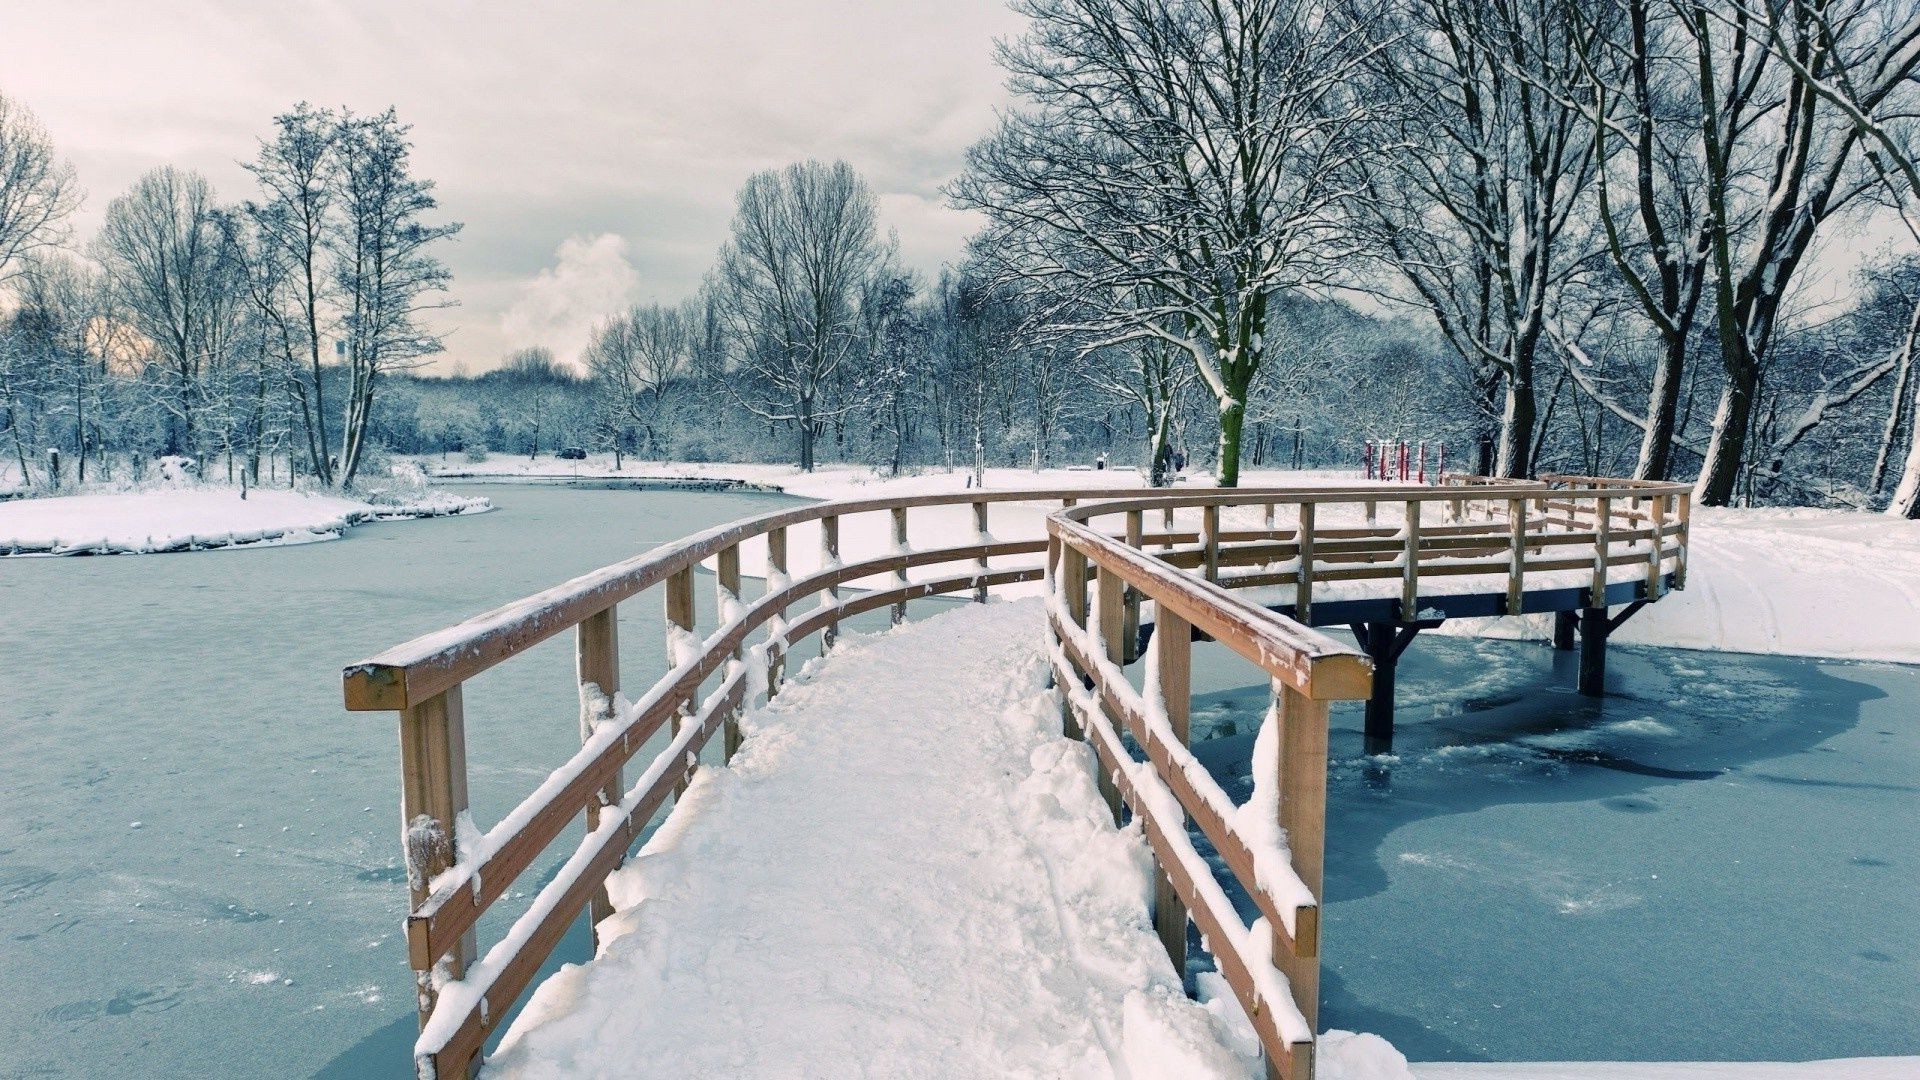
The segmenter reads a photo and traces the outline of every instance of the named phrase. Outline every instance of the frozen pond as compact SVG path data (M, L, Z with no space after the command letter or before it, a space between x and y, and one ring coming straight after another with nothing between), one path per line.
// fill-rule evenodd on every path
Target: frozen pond
M0 789L0 1076L144 1074L402 1076L415 1022L399 927L406 903L397 851L396 741L390 715L341 712L337 671L344 662L705 526L784 504L781 496L464 485L502 508L482 517L364 526L332 544L189 555L0 562L0 720L8 738ZM1611 676L1626 693L1598 704L1537 688L1571 686L1570 662L1541 647L1421 635L1401 667L1401 756L1385 766L1360 766L1357 710L1337 714L1329 848L1325 1022L1384 1034L1418 1058L1786 1058L1915 1052L1914 1016L1920 1009L1920 780L1920 670L1615 648ZM490 821L578 746L565 635L473 682L466 696L475 812ZM1245 673L1216 662L1200 672L1218 692L1199 703L1215 760L1245 761ZM620 636L626 685L641 686L664 667L657 596L626 609Z
M1917 1053L1920 1044L1920 668L1613 646L1608 669L1612 697L1598 702L1572 694L1574 655L1539 646L1422 634L1401 661L1397 757L1369 765L1362 756L1358 706L1335 709L1329 794L1322 1026L1381 1033L1413 1060L1779 1060ZM1241 730L1265 703L1265 688L1214 693L1196 704L1196 732ZM1219 737L1201 752L1217 773L1244 773L1250 735ZM1214 655L1207 669L1214 687L1234 685L1242 676ZM1244 774L1229 789L1244 798Z
M790 502L781 496L462 486L501 508L477 517L359 526L340 541L307 546L160 556L0 561L0 717L7 739L0 779L0 1077L140 1073L157 1076L405 1076L415 1022L401 926L406 900L398 853L396 732L391 714L348 714L340 707L339 668L385 647L693 531ZM579 746L568 634L471 683L466 694L474 809L490 822ZM620 638L627 684L645 685L664 668L658 591L624 609Z

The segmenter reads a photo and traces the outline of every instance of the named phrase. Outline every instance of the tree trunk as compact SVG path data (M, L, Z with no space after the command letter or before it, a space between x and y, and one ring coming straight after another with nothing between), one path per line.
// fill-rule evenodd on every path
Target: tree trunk
M1536 424L1536 403L1531 377L1531 365L1517 367L1513 376L1507 380L1506 402L1502 418L1498 463L1498 475L1519 479L1529 478L1533 471L1533 435Z
M1220 433L1218 445L1217 482L1220 487L1229 488L1238 486L1242 437L1245 416L1244 387L1221 406L1220 414Z
M1711 437L1695 489L1695 500L1699 506L1730 506L1736 493L1744 459L1759 382L1759 369L1738 343L1728 345L1727 376L1713 424Z
M1673 443L1686 346L1685 337L1669 336L1663 343L1663 350L1652 375L1646 424L1636 465L1635 478L1643 480L1665 480L1671 472Z

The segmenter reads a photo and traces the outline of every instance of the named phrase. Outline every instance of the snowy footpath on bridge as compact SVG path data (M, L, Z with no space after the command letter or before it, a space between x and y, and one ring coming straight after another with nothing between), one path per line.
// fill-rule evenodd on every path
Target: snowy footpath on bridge
M1096 789L1085 744L1067 740L1045 681L1043 609L1036 599L961 608L875 636L851 635L743 721L746 740L730 766L702 769L671 820L609 884L615 906L597 960L565 969L540 988L487 1067L487 1077L1239 1077L1254 1074L1252 1034L1229 997L1210 1007L1189 1000L1150 926L1151 862L1137 829L1116 830Z

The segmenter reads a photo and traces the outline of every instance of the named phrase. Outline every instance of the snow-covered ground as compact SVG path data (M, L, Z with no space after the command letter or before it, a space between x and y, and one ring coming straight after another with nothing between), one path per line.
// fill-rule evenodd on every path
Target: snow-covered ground
M377 502L331 494L255 488L242 495L240 487L223 485L188 485L137 491L107 492L11 500L0 504L0 555L142 553L255 545L304 543L338 538L349 526L367 521L482 512L490 507L487 500L423 491L382 498Z
M704 768L669 822L608 886L617 909L595 962L565 969L540 987L486 1070L493 1077L735 1076L1244 1078L1251 1071L1220 1015L1187 998L1149 923L1150 864L1138 829L1115 830L1093 783L1085 745L1062 738L1057 710L1045 688L1041 605L1031 601L961 608L872 637L854 635L742 723L748 739L730 767Z

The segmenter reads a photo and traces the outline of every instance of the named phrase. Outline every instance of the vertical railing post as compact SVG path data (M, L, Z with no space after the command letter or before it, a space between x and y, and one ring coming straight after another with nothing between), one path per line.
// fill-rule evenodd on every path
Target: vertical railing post
M783 525L770 529L766 535L768 550L768 589L781 592L790 585L788 566L787 531ZM770 636L767 655L766 692L769 699L777 693L783 677L785 645L784 641L786 608L782 607L773 613L775 632Z
M906 561L908 542L907 508L903 506L891 509L892 527L892 539L896 556L901 560L894 577L896 588L904 590L909 583ZM904 596L891 607L891 624L898 626L906 620L907 602Z
M1418 622L1418 565L1421 535L1421 515L1422 503L1418 500L1406 500L1405 505L1405 533L1403 555L1403 582L1401 618L1402 622Z
M1128 587L1125 591L1124 605L1123 646L1120 662L1125 664L1134 662L1138 657L1139 622L1141 595L1138 590ZM1143 550L1144 516L1143 511L1135 510L1127 513L1125 521L1125 544L1136 550Z
M1676 568L1674 574L1674 589L1684 589L1687 575L1689 542L1691 492L1681 492L1677 496L1676 519L1677 523L1676 542Z
M1298 569L1296 573L1295 608L1294 619L1304 625L1311 626L1311 610L1314 569L1314 539L1316 508L1313 502L1303 502L1298 505L1296 546L1298 558Z
M1059 586L1062 602L1070 622L1084 629L1088 618L1088 598L1087 589L1088 567L1086 555L1061 538L1059 557ZM1069 738L1084 739L1084 734L1074 713L1073 706L1063 697L1071 688L1061 687L1063 730Z
M832 515L821 518L823 572L836 571L840 567L839 528L839 516ZM830 617L822 633L822 652L830 650L838 637L839 620L837 611L840 597L840 590L837 583L827 587L825 591L828 599L836 608L834 615Z
M619 690L617 630L617 606L610 606L580 621L576 629L576 660L581 699L581 735L583 742L591 740L599 723L623 723L625 718L615 714L613 701ZM590 833L600 826L603 808L617 805L625 792L621 771L617 769L586 810L586 827ZM604 884L595 891L590 903L590 917L596 944L598 940L598 924L613 911Z
M1108 567L1103 566L1098 569L1096 581L1098 600L1098 636L1101 650L1108 661L1118 664L1124 664L1125 584L1118 574ZM1122 801L1114 779L1103 765L1097 771L1098 788L1105 799L1116 825L1122 820Z
M737 544L719 551L716 558L716 597L717 621L723 629L739 618L743 609L740 600L741 583L740 552ZM729 708L723 720L723 760L730 763L741 741L739 721L745 701L743 696L742 705ZM727 672L728 679L733 677L743 660L743 646L737 643L732 650L732 661Z
M974 591L974 601L978 603L986 603L988 590L985 579L989 572L989 558L985 550L990 542L990 534L988 530L988 503L984 501L975 501L972 506L978 542L982 545L982 552L976 562L978 578Z
M1215 504L1209 504L1202 508L1201 540L1203 548L1203 566L1205 579L1211 582L1217 582L1219 577L1219 551L1220 507Z
M1604 610L1607 606L1608 565L1611 541L1611 497L1601 496L1596 498L1595 548L1588 608Z
M1192 629L1185 619L1162 606L1156 613L1156 622L1150 640L1150 662L1160 693L1165 713L1176 738L1184 745L1190 741ZM1155 928L1176 972L1184 978L1186 957L1188 913L1164 868L1158 868L1153 913Z
M1662 547L1668 501L1666 495L1657 495L1650 498L1648 519L1649 539L1649 557L1646 575L1646 600L1651 601L1659 599L1662 585L1662 574L1663 554Z
M1527 516L1525 499L1509 499L1510 535L1509 569L1507 595L1507 615L1521 614L1523 604L1526 528Z
M451 867L456 859L457 820L469 807L462 688L459 683L399 713L399 736L402 771L403 850L413 909L417 911L430 894L431 879ZM476 957L475 934L470 929L444 960L443 969L437 973L430 962L415 961L416 1002L420 1023L424 1026L435 1006L443 979L461 979Z
M693 566L689 564L668 577L665 589L665 619L667 626L667 645L669 669L675 669L693 658L692 653L700 647L694 638L695 610L693 583ZM689 692L688 699L678 702L670 730L676 737L692 715L692 705L699 692L696 688ZM676 799L685 791L683 782L676 786Z
M1275 682L1277 719L1280 723L1280 825L1285 832L1293 869L1318 902L1322 900L1326 811L1326 781L1328 757L1328 702L1314 700L1287 684ZM1295 1002L1312 1031L1318 1031L1320 965L1318 948L1319 907L1296 927L1292 949L1285 948L1276 935L1273 952L1288 978Z

